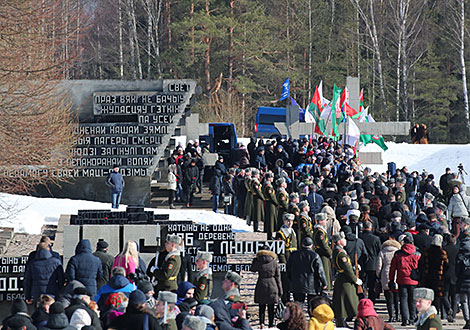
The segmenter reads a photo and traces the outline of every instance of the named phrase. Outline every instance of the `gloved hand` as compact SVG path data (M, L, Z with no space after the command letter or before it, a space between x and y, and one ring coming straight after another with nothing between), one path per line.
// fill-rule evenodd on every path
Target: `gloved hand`
M391 290L396 290L396 283L393 281L389 281L388 286L390 291Z
M359 278L358 278L355 284L359 286L361 286L363 283L363 281Z

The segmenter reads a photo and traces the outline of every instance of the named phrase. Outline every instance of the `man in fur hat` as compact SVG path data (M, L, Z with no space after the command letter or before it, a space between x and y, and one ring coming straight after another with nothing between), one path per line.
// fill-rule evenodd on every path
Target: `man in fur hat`
M212 260L212 253L201 251L197 251L196 264L198 271L196 278L196 282L194 284L196 287L194 298L199 303L209 303L212 292L212 271L209 265Z
M314 226L313 239L314 243L315 251L320 255L325 273L327 281L327 289L330 290L331 288L331 276L330 272L331 266L331 261L332 251L329 243L326 229L327 223L327 213L318 213L315 215L316 225Z
M277 231L275 239L284 241L285 245L285 252L278 255L279 263L287 264L287 261L292 253L297 250L297 237L295 232L293 228L292 228L295 217L294 214L286 213L283 216L283 224L278 232ZM287 275L286 271L281 271L281 279L283 290L283 294L281 298L283 303L287 303L290 298L290 290L289 292L290 284Z
M289 203L289 195L287 191L286 192L287 184L285 179L281 177L282 178L276 179L276 183L278 187L277 194L277 200L279 204L278 214L278 218L276 226L276 229L281 227L283 224L283 214L288 213Z
M301 212L300 211L299 219L300 235L299 240L302 242L304 238L308 237L312 238L313 236L313 227L311 219L309 216L309 211L310 209L309 204L307 201L303 201L298 204L299 208Z
M267 172L265 175L265 182L263 188L263 195L265 196L264 211L264 232L267 233L267 240L272 240L273 233L276 229L277 225L277 214L279 205L275 191L272 183L274 179L274 176L272 172Z
M265 201L265 197L262 191L262 187L260 181L260 174L259 170L255 169L252 172L251 190L253 197L253 203L252 216L251 220L252 220L254 232L258 232L258 228L259 222L264 220L264 212L263 201Z
M434 299L434 290L427 288L416 288L414 291L414 298L416 302L416 308L419 314L418 320L416 324L416 330L442 330L442 325L441 320L436 309L432 304L432 302Z
M153 275L158 282L155 288L155 292L164 291L176 291L178 287L177 281L177 277L181 267L181 256L178 247L181 243L182 239L177 235L167 235L164 250L158 254L158 261L156 258L152 259L149 265L151 275Z
M174 309L176 305L177 299L177 294L167 291L160 291L158 294L156 309L156 315L159 323L163 329L168 330L178 330L175 318Z
M293 227L292 227L296 233L298 246L297 247L298 249L301 248L300 239L301 235L300 231L299 220L300 210L297 204L299 203L299 194L295 192L294 192L289 195L289 198L288 213L294 214L295 218L294 217Z

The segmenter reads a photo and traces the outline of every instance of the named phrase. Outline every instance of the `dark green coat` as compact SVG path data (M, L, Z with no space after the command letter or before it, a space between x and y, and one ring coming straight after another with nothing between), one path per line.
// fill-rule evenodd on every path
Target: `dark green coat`
M285 253L282 253L278 255L280 265L281 264L287 264L287 260L288 260L292 252L296 251L297 249L297 241L296 234L294 230L292 230L290 234L287 228L288 227L282 226L280 230L276 233L275 239L284 241L285 245Z
M431 314L422 325L417 325L417 330L442 330L442 324L441 320L439 316L434 314Z
M178 330L177 324L175 319L174 318L168 319L166 324L163 323L163 318L159 319L158 320L163 330Z
M100 277L97 281L97 288L98 290L109 281L112 268L114 261L114 257L110 255L104 250L97 250L93 255L99 258L102 264L103 273L103 277Z
M268 239L270 239L273 232L276 230L279 204L276 195L275 191L271 183L266 182L263 187L263 194L266 198L264 206L264 232L268 233Z
M208 267L206 269L199 271L197 275L195 283L192 283L196 286L194 295L194 299L199 302L209 302L212 292L212 273Z
M304 238L308 237L313 238L313 226L310 218L307 213L301 212L299 216L300 236L299 241L299 245L301 245Z
M283 188L279 188L277 192L277 200L279 204L278 215L278 220L276 230L278 230L283 224L283 215L284 213L288 213L289 207L289 196L285 189Z
M331 288L331 261L330 259L332 255L332 251L330 247L326 230L318 225L314 227L313 239L314 243L315 251L320 255L325 273L327 281L327 289L330 290Z
M336 245L333 254L333 260L335 268L338 272L334 286L333 297L333 310L336 318L342 318L355 317L357 313L358 298L355 285L357 278L354 273L350 259L346 251L342 248Z
M293 228L296 234L297 240L297 248L300 249L301 247L301 240L300 242L301 235L299 223L299 220L300 210L296 204L292 202L290 202L288 208L288 213L294 214L295 216L294 222L293 224Z
M154 274L155 278L159 281L155 289L156 292L163 291L172 291L176 292L178 286L177 281L177 277L181 267L181 258L178 251L173 251L169 254L166 250L161 252L158 259L158 269L155 269Z
M264 220L264 211L263 202L265 199L260 182L259 182L256 178L251 181L251 189L253 193L253 202L252 219L253 221L257 221L259 222Z
M247 193L245 199L245 205L244 214L245 216L249 216L251 217L253 206L253 194L251 190L251 184L252 178L250 177L245 177L244 183L247 190Z

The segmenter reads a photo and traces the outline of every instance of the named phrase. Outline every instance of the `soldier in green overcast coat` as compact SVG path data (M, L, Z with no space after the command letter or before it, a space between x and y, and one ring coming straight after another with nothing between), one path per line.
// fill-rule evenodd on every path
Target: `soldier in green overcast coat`
M434 290L427 288L414 288L414 298L416 302L416 307L419 314L418 320L416 324L416 330L442 330L442 322L438 314L437 310L432 304L434 297ZM463 328L466 329L466 327Z
M278 186L277 195L277 200L279 204L278 213L278 217L276 226L276 230L280 228L283 224L283 214L288 213L289 203L289 196L286 190L287 186L286 182L284 178L280 178L276 180L276 185Z
M314 227L313 239L314 243L315 251L320 255L325 273L327 280L327 289L331 291L331 261L332 251L329 243L328 236L326 231L327 219L327 213L317 213L315 216L316 224Z
M273 179L274 181L274 176L272 172L267 172L265 175L265 182L263 188L263 195L265 196L264 211L264 230L267 234L267 240L271 240L273 237L273 233L276 229L277 225L277 214L279 205L274 188L272 185Z
M159 253L158 260L155 260L155 264L150 270L158 281L158 283L155 288L155 292L164 291L176 291L178 287L177 281L177 277L181 267L181 259L180 252L178 249L178 245L180 245L182 240L180 236L176 235L167 235L165 246L165 250Z
M198 251L196 259L196 266L198 271L194 285L196 286L194 295L194 299L200 303L210 303L210 299L212 292L212 271L209 265L212 260L212 253L202 251Z
M299 197L298 193L294 192L289 195L289 198L288 213L294 214L295 218L294 219L293 228L296 234L297 240L297 248L300 249L300 238L301 234L300 231L299 220L300 210L297 204L299 203Z
M258 229L259 222L264 220L264 208L263 201L266 199L262 191L262 187L261 187L259 170L253 168L252 173L251 189L253 196L253 205L252 216L253 228L256 233Z
M300 210L299 221L298 219L300 230L300 237L298 237L298 241L302 242L305 237L309 237L312 238L313 236L313 227L311 219L308 214L310 209L307 201L303 201L298 204L298 206Z
M247 224L247 225L251 226L251 217L253 205L253 194L251 190L252 173L252 169L251 168L247 168L246 170L245 168L245 177L244 182L247 193L245 199L245 206L244 213L246 218Z
M284 213L283 218L283 224L280 229L277 231L275 239L284 241L285 245L285 252L278 254L279 263L286 265L291 253L297 250L297 237L295 232L293 228L292 228L295 215L288 213ZM282 303L287 303L290 298L290 284L284 267L284 271L281 271L281 280L283 289L283 293L281 299Z

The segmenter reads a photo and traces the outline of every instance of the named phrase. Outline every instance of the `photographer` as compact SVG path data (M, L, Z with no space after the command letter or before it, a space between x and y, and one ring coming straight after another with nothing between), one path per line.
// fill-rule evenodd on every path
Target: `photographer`
M192 205L194 194L196 190L196 186L199 176L199 170L196 164L196 159L192 158L190 162L190 165L185 168L183 178L183 187L185 195L186 205L188 208Z

